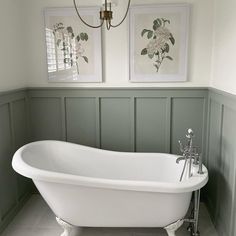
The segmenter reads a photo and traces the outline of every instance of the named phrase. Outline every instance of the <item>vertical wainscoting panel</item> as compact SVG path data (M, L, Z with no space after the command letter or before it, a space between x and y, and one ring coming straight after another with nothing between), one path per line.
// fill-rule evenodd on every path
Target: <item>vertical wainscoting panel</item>
M67 141L80 144L89 146L96 147L96 102L95 98L66 98L66 119Z
M168 147L166 144L167 129L166 131L167 126L166 122L168 122L167 113L167 98L137 98L136 101L136 152L168 152Z
M205 144L203 143L204 133L203 128L204 124L205 110L205 102L204 98L195 98L193 97L189 98L180 98L172 98L172 111L171 134L171 153L179 153L179 147L178 140L183 139L186 133L186 128L191 128L194 130L196 138L194 139L194 143L201 148L201 152Z
M26 101L25 99L22 99L12 102L12 106L13 118L12 120L14 129L14 135L15 141L14 139L15 144L15 148L18 149L29 141L29 138L27 132L27 120L28 122L27 113Z
M12 219L16 213L21 207L25 201L28 197L30 192L29 182L26 178L20 177L13 169L11 165L12 157L14 153L19 147L23 145L29 141L28 136L28 131L27 121L28 123L27 114L27 104L26 106L27 95L24 90L17 90L8 92L0 93L0 162L0 233Z
M219 211L217 219L219 223L224 222L219 229L221 235L232 235L231 229L232 225L233 213L234 201L235 175L236 141L235 142L236 127L235 123L236 119L236 112L232 109L226 105L224 105L224 111L222 131L221 154L220 176L218 184L220 186L219 197L220 204L219 205Z
M121 151L132 151L131 142L131 128L130 105L130 98L101 98L101 106L100 110L101 110L100 116L101 120L101 148L104 149L114 150Z
M11 166L12 148L11 125L10 121L11 121L10 113L9 104L5 104L5 105L0 106L0 131L1 129L0 136L0 191L0 208L2 221L6 217L8 213L12 210L17 203L16 198L16 188L15 175Z
M222 105L219 103L215 101L210 99L209 121L208 134L209 138L208 139L208 151L207 158L208 156L207 162L209 174L210 176L209 181L207 187L208 190L206 196L207 199L211 199L211 201L207 201L210 203L209 208L209 210L212 216L215 217L218 215L219 205L219 201L218 194L220 191L220 187L218 184L220 178L221 178L219 174L220 173L221 161L221 134L222 124L221 120L222 114ZM216 221L216 218L213 219Z
M31 132L31 138L33 141L47 139L58 140L63 140L62 127L61 106L61 102L60 98L46 97L31 97L30 102L30 110Z
M219 235L228 236L236 235L236 228L235 224L236 216L236 188L235 184L236 178L236 138L235 140L236 127L235 123L236 119L236 97L213 89L210 93L210 106L208 132L208 155L209 183L207 186L207 204Z
M26 98L18 100L12 102L12 122L13 128L14 142L14 146L15 150L19 148L25 144L29 142L28 131L27 123L28 121L27 113ZM17 174L18 197L18 201L19 200L25 197L25 195L29 193L29 190L31 185L31 181L27 178L22 177L22 176Z

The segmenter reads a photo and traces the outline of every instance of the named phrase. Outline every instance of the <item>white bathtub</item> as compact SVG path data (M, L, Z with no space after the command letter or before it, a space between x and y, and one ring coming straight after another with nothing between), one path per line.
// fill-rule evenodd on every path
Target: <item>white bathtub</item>
M181 182L179 180L183 167L183 161L176 165L176 155L156 153L130 153L107 151L69 143L57 141L41 141L28 144L19 149L14 155L12 164L15 171L22 175L32 179L41 194L53 211L57 217L70 224L75 226L104 227L164 227L172 223L184 218L189 207L192 192L201 188L207 183L208 177L207 169L203 166L204 174L202 175L197 174L197 167L193 167L193 176Z

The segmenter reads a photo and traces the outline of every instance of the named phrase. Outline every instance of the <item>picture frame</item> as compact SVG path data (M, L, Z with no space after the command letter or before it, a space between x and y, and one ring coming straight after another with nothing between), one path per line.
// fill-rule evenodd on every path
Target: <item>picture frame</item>
M45 32L45 39L47 55L48 82L81 83L92 82L97 83L102 82L102 62L101 33L101 29L92 29L83 24L76 14L75 8L44 8ZM98 14L99 12L99 7L89 7L85 8L81 8L80 13L83 18L90 23L95 25L100 23Z
M157 4L156 5L134 6L131 7L129 15L129 47L130 75L130 82L182 82L187 81L188 44L189 19L190 11L190 4Z

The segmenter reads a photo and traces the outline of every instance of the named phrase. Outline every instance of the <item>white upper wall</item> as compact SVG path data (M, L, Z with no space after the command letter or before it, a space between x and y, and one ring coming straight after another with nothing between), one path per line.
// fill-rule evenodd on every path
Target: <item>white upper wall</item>
M43 9L46 7L64 7L72 6L72 0L25 0L27 3L26 13L27 21L26 27L27 31L27 44L28 52L27 57L28 86L67 86L80 87L84 86L101 87L132 87L136 86L161 87L173 87L184 86L189 87L208 86L211 73L212 35L213 23L213 12L212 8L214 0L184 0L191 4L190 40L189 45L189 59L188 82L178 83L132 83L128 82L129 77L128 44L128 21L124 22L121 26L116 29L112 29L108 32L104 31L103 53L104 59L104 83L88 83L90 84L80 83L73 84L67 83L48 83L47 78L46 53L44 34L44 28ZM132 0L131 4L172 3L182 3L182 0L172 0L168 1L152 0ZM127 4L127 0L118 0L118 7L114 8L115 14L123 15ZM100 5L101 0L80 0L80 4L93 5Z
M212 68L212 76L210 86L236 95L236 30L235 26L236 20L236 16L235 12L236 8L236 0L215 0L214 31L213 45Z
M236 21L236 16L234 12L236 8L236 0L190 0L184 1L191 4L190 40L189 51L189 70L188 82L180 83L128 83L128 28L127 21L118 28L104 33L103 53L104 57L104 73L105 81L101 84L63 84L47 83L46 50L44 36L44 27L43 10L45 7L72 6L72 0L36 0L0 0L0 25L1 29L0 46L1 55L0 60L0 91L14 89L29 86L88 86L113 87L117 86L121 87L138 86L165 87L169 86L173 87L184 86L188 87L203 86L210 86L236 95L236 69L235 65L236 57L236 31L234 25ZM119 14L123 14L126 6L126 1L117 0L119 4L115 11ZM159 0L147 0L144 2L148 4L155 3L175 3L182 2L182 0L161 1ZM80 0L81 4L91 5L100 4L101 0ZM144 0L132 0L132 4L143 4Z
M2 91L20 88L26 86L27 79L26 72L26 64L29 58L25 57L25 52L26 48L25 41L25 35L24 12L25 7L24 5L24 1L14 0L0 0L0 27L1 31L0 42L0 50L1 54L0 59L0 91Z

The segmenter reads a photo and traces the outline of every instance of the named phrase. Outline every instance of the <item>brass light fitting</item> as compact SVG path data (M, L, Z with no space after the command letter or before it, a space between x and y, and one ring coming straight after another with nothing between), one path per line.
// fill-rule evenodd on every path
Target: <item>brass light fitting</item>
M119 26L123 23L126 18L128 14L129 9L131 0L128 0L128 4L125 15L119 23L115 25L112 24L113 14L111 2L107 3L109 2L106 0L105 1L104 6L101 8L100 13L100 19L101 23L100 24L95 26L93 25L88 24L81 16L78 9L76 2L76 0L73 0L74 6L77 14L80 19L83 23L89 27L94 28L99 28L103 26L104 22L106 22L105 23L107 30L110 30L110 28L115 28Z

